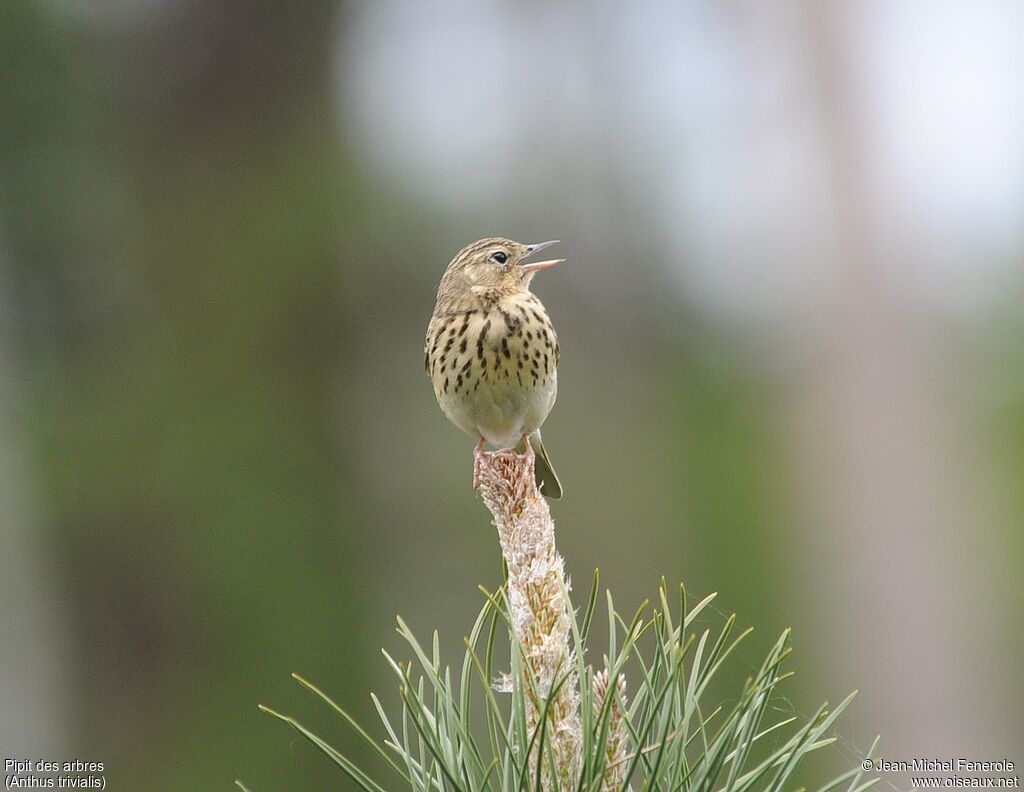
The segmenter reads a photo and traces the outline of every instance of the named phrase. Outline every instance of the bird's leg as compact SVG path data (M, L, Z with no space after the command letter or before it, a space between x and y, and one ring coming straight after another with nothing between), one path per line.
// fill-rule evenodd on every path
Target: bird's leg
M522 437L522 441L525 449L523 456L533 465L535 458L535 453L529 440L529 435L525 433Z
M479 441L474 449L473 455L474 459L473 471L472 488L474 492L478 490L480 482L480 469L484 452L484 448L485 440L483 436L480 436Z

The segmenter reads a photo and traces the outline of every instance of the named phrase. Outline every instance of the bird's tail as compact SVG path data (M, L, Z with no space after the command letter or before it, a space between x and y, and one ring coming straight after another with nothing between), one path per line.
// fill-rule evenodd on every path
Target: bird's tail
M540 431L536 430L529 438L536 455L535 464L535 471L536 481L541 493L550 499L555 500L562 498L563 491L559 480L554 470L542 441Z

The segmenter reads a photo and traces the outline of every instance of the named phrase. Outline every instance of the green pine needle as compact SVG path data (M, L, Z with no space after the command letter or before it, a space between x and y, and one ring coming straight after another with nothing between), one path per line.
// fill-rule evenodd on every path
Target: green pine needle
M608 792L608 777L622 778L619 789L673 792L782 792L793 787L793 775L806 755L834 745L829 733L854 694L827 713L824 704L810 717L771 718L778 686L792 674L780 668L790 652L788 629L778 638L759 669L726 704L707 700L713 679L718 686L737 647L751 632L749 628L734 636L736 615L729 616L716 631L689 632L696 618L716 596L711 594L686 611L686 593L680 586L677 613L669 607L668 587L663 580L654 612L645 604L627 621L616 611L610 594L606 594L609 636L606 650L599 654L589 644L598 596L597 574L581 620L573 612L572 630L576 648L575 666L562 672L554 685L578 684L583 734L578 776L564 792ZM465 642L465 652L456 674L442 660L436 633L428 646L421 644L404 621L398 618L398 630L415 661L402 663L383 653L400 686L401 712L389 713L376 695L371 696L383 736L375 737L318 687L297 674L293 678L329 706L373 752L390 781L379 781L296 720L263 705L260 709L286 723L325 755L364 792L405 789L415 792L516 792L537 790L544 776L557 786L547 708L555 696L544 697L523 659L523 646L511 646L511 694L495 692L494 654L501 621L511 636L505 592L485 593L485 603ZM873 784L859 765L816 788L816 792L861 792ZM625 755L612 764L608 751L614 711L621 720L618 732L627 744ZM527 699L541 701L540 726L530 730ZM607 671L604 699L595 694L595 671ZM627 678L624 697L615 686L621 673ZM602 656L602 666L593 668L583 658ZM530 754L538 749L540 759L531 765Z

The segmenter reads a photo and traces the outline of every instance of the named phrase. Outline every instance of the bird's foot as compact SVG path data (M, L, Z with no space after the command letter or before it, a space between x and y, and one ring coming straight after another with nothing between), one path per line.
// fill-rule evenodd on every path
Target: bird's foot
M519 454L516 448L506 448L489 451L485 450L485 440L481 437L473 452L473 472L472 487L474 492L479 491L485 477L492 478L498 468L508 471L524 471L524 476L527 472L529 480L533 482L536 459L536 455L527 435L523 435L522 440L524 451Z
M484 439L482 436L474 449L473 456L474 460L473 469L472 488L475 493L480 487L481 467L483 461L483 457L486 452L484 449Z

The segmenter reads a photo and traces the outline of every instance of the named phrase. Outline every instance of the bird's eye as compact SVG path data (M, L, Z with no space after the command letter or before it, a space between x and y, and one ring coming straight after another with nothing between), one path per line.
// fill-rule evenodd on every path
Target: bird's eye
M508 258L507 254L502 251L497 251L491 255L491 259L497 263L503 265L507 262Z

